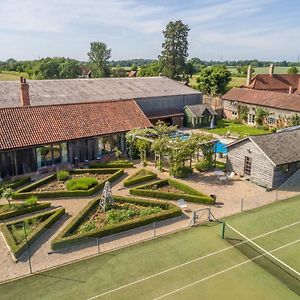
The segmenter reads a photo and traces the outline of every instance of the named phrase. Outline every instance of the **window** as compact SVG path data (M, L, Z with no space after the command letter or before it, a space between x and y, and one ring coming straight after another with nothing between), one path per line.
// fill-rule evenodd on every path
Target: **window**
M37 161L38 167L50 166L58 163L67 162L68 160L68 155L67 146L66 142L61 144L56 144L44 146L37 148L36 151Z
M237 116L239 114L235 111L233 111L232 114L233 116Z
M253 124L255 123L255 115L252 114L248 114L248 123Z
M277 121L274 117L269 117L267 121L268 124L271 125L276 125Z
M252 158L245 156L244 165L244 172L246 175L250 175L251 173L252 162Z

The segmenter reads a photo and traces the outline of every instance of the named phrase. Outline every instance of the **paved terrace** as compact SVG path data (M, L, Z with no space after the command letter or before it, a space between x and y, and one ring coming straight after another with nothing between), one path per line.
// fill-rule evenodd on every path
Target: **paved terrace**
M153 229L153 224L108 237L100 239L99 249L95 238L90 244L81 246L56 253L51 253L50 242L85 206L92 198L91 197L76 199L53 199L49 200L53 206L65 206L66 214L41 237L35 242L31 248L31 259L33 272L39 271L75 261L89 256L96 255L100 252L105 252L147 239L153 238L154 234L157 236L188 228L190 224L192 215L192 211L204 208L209 206L193 204L188 203L188 208L181 217L157 223L155 233ZM293 192L283 191L273 191L267 192L262 188L255 185L247 181L239 180L234 180L226 184L219 185L216 177L213 172L209 172L202 174L196 172L187 179L181 181L202 192L209 194L215 194L217 197L217 205L211 208L212 212L216 218L220 219L240 212L242 207L242 198L243 200L243 209L246 210L261 206L299 194L298 190ZM26 253L21 257L18 263L14 263L1 235L0 237L0 282L1 282L29 274L29 267ZM129 196L129 192L127 188L123 188L122 182L127 176L136 172L142 166L137 166L137 168L131 169L126 169L126 174L113 184L113 193L117 195ZM168 178L168 173L161 173L152 166L147 167L156 172L161 179ZM5 203L3 199L0 202Z

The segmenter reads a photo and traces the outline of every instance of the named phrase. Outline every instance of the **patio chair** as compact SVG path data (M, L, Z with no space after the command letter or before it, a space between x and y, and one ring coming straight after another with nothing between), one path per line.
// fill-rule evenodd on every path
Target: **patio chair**
M187 208L187 204L184 199L179 199L177 202L178 206L182 209L186 209Z

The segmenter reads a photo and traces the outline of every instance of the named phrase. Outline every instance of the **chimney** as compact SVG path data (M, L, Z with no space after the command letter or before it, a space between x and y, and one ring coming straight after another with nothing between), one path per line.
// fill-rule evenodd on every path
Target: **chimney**
M87 76L87 78L91 78L92 76L92 72L90 71L88 71Z
M272 77L274 73L274 64L270 64L269 70L269 74L271 78Z
M251 82L251 76L252 74L251 73L252 69L251 71L251 67L249 64L247 71L247 80L246 85L249 86Z
M294 90L293 86L291 86L290 85L288 94L293 94Z
M20 98L21 106L30 106L29 88L29 87L28 83L27 83L25 78L21 77L20 78Z

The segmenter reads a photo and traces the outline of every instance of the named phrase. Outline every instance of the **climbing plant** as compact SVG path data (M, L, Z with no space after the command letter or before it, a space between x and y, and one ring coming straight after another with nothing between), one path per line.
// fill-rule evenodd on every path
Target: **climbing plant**
M237 109L238 114L238 118L241 120L246 122L248 117L249 109L248 107L243 105L239 105Z

